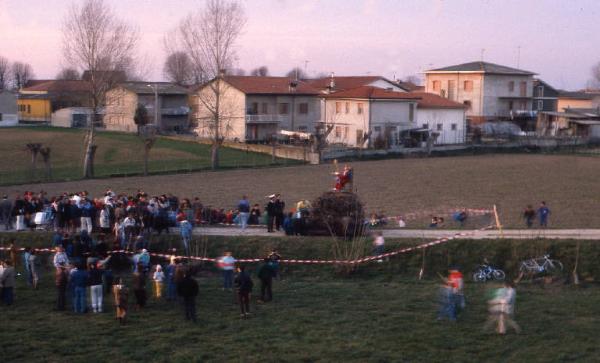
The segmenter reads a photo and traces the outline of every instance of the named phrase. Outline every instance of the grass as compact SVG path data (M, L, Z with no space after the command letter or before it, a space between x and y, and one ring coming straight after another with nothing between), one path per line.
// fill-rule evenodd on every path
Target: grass
M205 264L196 278L200 285L198 304L199 322L195 325L184 321L181 305L151 299L148 308L139 312L131 310L129 323L122 328L115 322L111 296L105 296L105 313L80 315L53 311L55 293L51 268L45 268L38 292L27 288L21 276L18 280L16 304L10 308L1 306L0 355L5 362L49 361L53 362L115 361L122 362L144 361L151 362L177 361L301 362L538 362L595 361L600 350L594 339L600 319L596 313L600 298L600 287L591 281L579 286L557 283L546 285L523 281L517 287L516 319L523 331L519 336L513 333L503 336L481 331L487 316L487 299L494 285L471 283L468 277L470 264L477 258L488 257L494 263L511 258L505 255L512 249L520 257L549 249L568 266L572 251L572 241L509 241L457 241L430 249L427 259L428 278L419 282L416 277L421 257L419 253L394 258L388 263L366 265L350 276L339 276L328 266L282 266L282 279L274 283L275 302L263 305L256 304L256 295L260 290L255 275L256 265L248 265L256 283L251 308L255 316L247 320L241 320L232 294L219 290L220 278L215 266ZM331 254L329 240L320 238L286 238L262 241L255 238L219 238L202 238L211 257L226 249L232 250L237 257L256 257L275 246L287 258L327 257ZM438 282L437 273L445 273L448 263L462 262L466 278L465 293L468 307L457 323L436 322ZM50 236L42 234L17 234L18 245L46 246ZM581 253L591 256L582 268L591 268L599 250L596 243L584 242ZM418 241L388 240L388 249L414 244ZM150 248L164 248L170 238L174 243L178 238L174 236L158 242ZM2 234L2 244L12 235Z
M30 155L25 146L28 143L41 143L52 148L51 159L54 181L80 179L85 131L77 129L68 129L48 127L18 127L3 129L0 133L0 153L4 156L0 162L0 185L6 185L37 181L45 181L45 172L42 158L38 158L38 170L34 176L31 172ZM143 173L143 144L135 134L99 131L97 135L98 147L95 166L96 176L103 177L114 175L131 175ZM149 171L153 173L159 173L208 169L210 165L210 146L198 143L159 138L150 154ZM222 168L255 167L268 166L272 164L271 156L267 155L226 148L222 148L220 156ZM276 164L293 164L293 162L277 158Z

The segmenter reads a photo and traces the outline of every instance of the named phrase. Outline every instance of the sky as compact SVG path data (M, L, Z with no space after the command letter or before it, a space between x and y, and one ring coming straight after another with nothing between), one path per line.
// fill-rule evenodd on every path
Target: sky
M243 32L236 45L238 58L236 67L248 70L263 65L268 67L272 75L282 75L296 66L306 69L310 76L333 72L338 75L380 75L390 78L417 75L428 69L481 60L533 71L555 88L575 90L584 87L591 76L591 67L600 61L598 42L600 31L600 1L594 0L388 0L241 0L247 19ZM0 0L0 54L10 60L31 63L37 78L53 78L64 64L61 52L61 23L72 1L66 0ZM154 81L163 80L162 68L166 56L162 39L184 16L203 7L203 0L105 0L121 17L140 31L139 57L148 79Z

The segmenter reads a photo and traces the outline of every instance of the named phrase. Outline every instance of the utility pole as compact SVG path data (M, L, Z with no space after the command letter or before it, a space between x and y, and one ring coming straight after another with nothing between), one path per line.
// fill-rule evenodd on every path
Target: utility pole
M521 67L520 66L520 52L521 46L518 46L517 49L517 68Z
M484 60L484 58L485 48L482 48L481 51L481 62L485 61Z

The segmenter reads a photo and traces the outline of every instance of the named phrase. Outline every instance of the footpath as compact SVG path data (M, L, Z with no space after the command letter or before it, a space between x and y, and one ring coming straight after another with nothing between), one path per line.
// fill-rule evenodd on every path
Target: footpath
M373 231L381 231L386 238L412 238L437 239L457 234L463 232L468 232L471 234L460 238L469 239L497 239L501 238L512 239L569 239L592 240L600 240L600 229L510 229L501 231L495 230L483 230L475 231L466 229L462 230L452 229L376 229ZM236 226L203 227L195 227L192 234L200 236L202 235L211 236L246 236L269 237L279 237L284 236L283 231L268 233L265 227L250 227L243 231L240 227ZM172 229L173 233L177 229Z

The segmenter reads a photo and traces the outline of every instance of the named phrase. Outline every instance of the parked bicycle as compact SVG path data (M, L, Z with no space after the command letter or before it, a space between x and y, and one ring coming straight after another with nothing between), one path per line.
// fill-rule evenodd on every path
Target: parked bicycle
M499 269L493 267L487 263L483 263L485 264L481 264L473 274L473 280L476 282L485 282L491 280L501 281L505 279L505 272Z
M561 272L563 269L563 264L559 260L551 259L550 260L549 255L545 255L540 258L534 258L527 260L521 262L520 269L521 273L526 274L534 274L549 273L551 274Z

